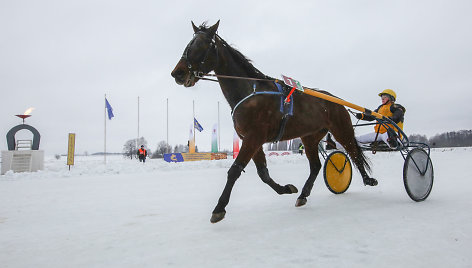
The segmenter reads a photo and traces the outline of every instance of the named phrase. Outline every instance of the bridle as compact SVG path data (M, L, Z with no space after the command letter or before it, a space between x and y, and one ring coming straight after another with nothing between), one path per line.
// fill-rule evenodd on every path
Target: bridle
M234 76L211 74L207 73L202 70L202 68L208 59L209 54L212 49L214 49L216 54L216 58L215 69L218 64L218 48L216 44L216 38L219 38L225 45L225 41L217 34L215 34L215 38L211 38L207 33L202 31L199 31L195 33L194 32L194 36L185 49L181 58L186 62L189 73L193 74L193 76L202 80L206 80L215 82L219 82L218 80L207 78L204 76L211 77L223 78L232 79L237 79L259 81L275 81L275 79L268 79L245 77ZM203 34L207 37L206 38L210 39L210 43L208 47L202 60L198 62L197 66L191 64L188 58L188 55L190 48L195 41L198 35Z
M185 49L181 58L185 60L188 69L191 74L198 78L203 78L203 76L207 74L203 71L203 67L208 59L211 50L214 49L216 53L216 62L218 59L218 51L215 40L209 36L208 35L208 34L202 31L197 31L199 32L194 33L194 36ZM196 64L196 66L191 64L189 60L188 55L190 49L192 45L196 40L197 37L202 34L204 34L206 38L210 39L210 42L202 60ZM217 65L218 61L215 65L216 67Z
M216 60L215 67L218 66L218 47L216 44L216 38L219 38L225 44L226 42L216 33L214 38L210 38L207 33L202 31L199 31L193 34L193 39L189 42L182 55L181 59L185 60L189 73L193 74L197 78L203 80L213 81L214 82L218 82L218 80L207 78L204 76L221 77L219 78L236 79L248 80L259 81L275 81L275 79L269 79L246 77L225 75L209 74L203 71L203 67L208 59L211 50L215 49L216 56ZM189 60L188 55L190 48L200 34L204 34L206 38L210 39L210 42L208 48L205 52L205 55L201 61L197 63L197 66L191 64Z

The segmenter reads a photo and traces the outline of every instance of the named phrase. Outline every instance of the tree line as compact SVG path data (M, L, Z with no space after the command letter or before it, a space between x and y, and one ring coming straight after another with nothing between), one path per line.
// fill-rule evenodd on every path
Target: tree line
M409 141L425 143L434 148L451 147L468 147L472 146L472 130L460 130L458 131L454 131L437 134L429 138L426 137L428 136L417 134L408 135Z
M431 148L454 147L472 147L472 130L460 130L458 131L454 131L437 134L429 138L425 135L417 134L412 134L408 136L409 142L418 142L428 144ZM126 142L123 147L123 156L132 159L137 157L137 151L143 144L148 151L148 155L153 158L162 158L165 153L181 153L189 151L188 145L177 144L173 147L163 140L159 142L155 151L154 152L148 147L148 143L145 138L142 137L138 139L131 139ZM282 141L275 143L270 143L267 145L269 151L297 151L302 142L300 138L297 138L290 141ZM196 152L198 152L198 147L196 147Z
M143 137L136 139L131 139L125 142L122 153L124 157L132 159L137 158L137 152L141 145L143 145L147 151L149 157L154 158L162 158L165 153L181 153L190 151L188 145L184 145L180 144L176 145L173 147L165 141L160 141L157 145L156 150L152 151L152 149L148 147L148 141ZM198 152L198 146L196 146L194 151Z
M472 130L460 130L458 131L454 131L437 134L429 138L425 135L417 134L412 134L408 136L409 142L418 142L428 144L431 148L454 147L472 147ZM302 142L300 138L297 138L290 141L281 141L276 143L272 143L268 145L268 151L282 151L286 150L291 151L297 151L299 147ZM324 147L324 144L321 145Z

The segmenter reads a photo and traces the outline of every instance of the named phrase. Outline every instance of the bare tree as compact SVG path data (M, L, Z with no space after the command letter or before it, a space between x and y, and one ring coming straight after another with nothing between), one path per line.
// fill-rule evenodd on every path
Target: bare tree
M172 151L172 147L165 141L160 141L157 146L157 148L155 152L155 155L153 155L153 158L157 158L164 157L162 156L166 153L170 153Z
M180 144L178 146L177 144L174 148L174 151L172 152L176 153L180 153L188 151L188 149L186 149L184 145Z
M134 156L136 156L136 150L137 152L136 145L136 139L134 139L126 141L123 147L123 153L124 157L128 158L133 159Z
M416 134L412 134L408 136L409 141L415 142L426 143L424 144L429 144L429 143L428 139L426 135Z
M143 145L147 148L147 142L145 138L143 137L136 139L131 139L127 141L126 142L123 147L123 153L124 157L132 159L137 157L137 151L140 146ZM152 154L151 153L149 149L147 149L148 151L148 155Z

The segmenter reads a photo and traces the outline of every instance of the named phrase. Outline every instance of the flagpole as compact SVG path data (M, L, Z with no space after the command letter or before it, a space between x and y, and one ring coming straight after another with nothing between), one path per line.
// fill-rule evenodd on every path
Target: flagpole
M104 163L106 166L106 117L107 113L106 100L106 95L105 93L104 106Z
M169 122L168 110L169 112L168 105L168 97L166 100L166 116L167 114L166 119L166 140L167 144L166 148L166 153L171 153L168 151L167 150L169 146L169 132L168 128Z
M140 104L139 95L138 97L138 102L137 109L138 107L137 114L138 115L137 122L137 133L136 146L136 150L138 150L139 146L138 148L139 132L139 127L140 111Z
M220 113L219 104L219 100L218 102L218 152L220 152Z

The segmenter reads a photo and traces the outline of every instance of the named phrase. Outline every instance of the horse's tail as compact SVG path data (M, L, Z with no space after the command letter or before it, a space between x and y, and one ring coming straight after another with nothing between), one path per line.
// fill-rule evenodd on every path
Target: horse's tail
M352 129L345 129L345 132L341 132L337 129L336 131L331 130L331 133L335 136L336 140L340 141L341 144L347 152L361 174L364 180L369 178L368 173L370 173L371 169L369 161L362 149L358 143L356 138ZM339 135L340 133L345 135Z

